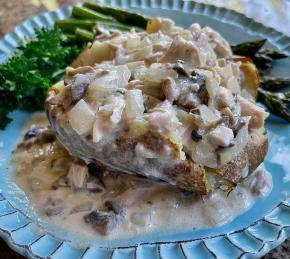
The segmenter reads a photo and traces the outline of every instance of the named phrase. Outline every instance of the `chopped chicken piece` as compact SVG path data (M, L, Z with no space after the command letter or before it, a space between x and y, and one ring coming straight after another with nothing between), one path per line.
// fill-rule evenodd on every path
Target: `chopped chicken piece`
M262 169L257 169L252 178L252 181L250 187L251 187L251 191L256 195L261 196L265 196L269 191L272 187L272 182L268 175L269 173Z
M148 114L148 120L151 125L159 132L170 131L174 130L178 127L182 125L181 124L177 118L176 113L171 105L168 101L164 101L153 109L152 112Z
M168 101L172 102L177 99L179 94L179 90L177 88L174 80L170 77L167 77L163 82L162 88L165 96Z
M219 106L220 108L224 108L227 107L232 108L232 107L235 103L232 93L227 89L224 87L220 87L219 90L219 97L218 95L219 101Z
M176 62L179 60L183 60L186 64L185 68L188 69L205 66L206 58L203 54L193 42L189 41L187 41L178 36L173 40L173 41L170 47L163 57L160 58L159 62L163 62L163 63L167 62L172 63Z
M218 57L221 57L232 56L232 52L229 44L220 34L209 27L205 27L204 29L203 27L203 32L205 32L209 39L209 41L212 45Z
M216 147L214 148L224 147L228 147L231 143L233 141L234 137L233 131L229 128L224 126L219 126L214 129L214 130L210 132L207 136L212 145Z
M241 96L238 96L238 99L240 103L241 107L241 115L244 116L251 116L250 122L249 124L249 128L256 128L256 129L260 128L264 125L265 115L265 111L261 108L255 104L250 101L246 99Z
M198 37L200 36L202 30L200 24L196 23L193 23L189 28L189 29L191 32L195 40L199 38Z
M66 83L72 79L72 77L78 74L82 74L93 73L94 71L93 67L89 66L84 66L82 67L75 68L71 67L67 67L65 71L66 76L65 80L66 78Z

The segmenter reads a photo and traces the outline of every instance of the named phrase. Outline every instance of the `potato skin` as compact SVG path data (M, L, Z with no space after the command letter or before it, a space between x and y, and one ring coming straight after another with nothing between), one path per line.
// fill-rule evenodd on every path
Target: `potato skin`
M252 173L262 162L267 153L268 149L268 138L266 134L261 134L257 130L249 132L249 139L247 144L245 148L240 155L230 162L215 171L224 178L235 184L239 182L241 178L243 169L248 163L249 169L249 173Z
M248 143L246 147L246 151L248 155L249 165L249 172L251 172L251 173L261 164L265 157L267 153L268 149L268 139L267 134L262 134L257 131L252 131L250 135L249 134L249 139Z
M180 188L188 191L195 192L201 194L206 194L209 190L209 186L208 182L206 178L206 172L204 167L205 166L194 163L191 159L189 159L176 164L175 164L173 168L169 168L166 172L168 177L176 182L176 185Z
M260 79L258 70L251 58L242 56L240 56L236 55L232 57L235 62L241 62L240 69L243 74L243 78L241 82L241 89L245 89L251 94L254 99L255 100L256 100L260 83Z
M242 176L243 170L248 164L249 168L249 173L252 173L262 162L267 152L268 148L268 139L266 134L262 134L255 130L249 133L249 138L248 142L246 146L239 156L238 156L230 162L223 166L215 170L215 172L228 182L230 188L236 186L240 181ZM172 169L171 167L167 172L168 176L176 182L177 186L183 189L190 191L196 192L200 194L207 194L210 190L209 185L206 176L207 172L207 168L202 165L197 164L193 162L189 157L187 160L179 163ZM213 168L209 171L213 172Z
M221 176L225 180L229 181L229 186L236 185L241 179L243 169L248 161L249 168L249 172L252 173L264 159L268 149L268 138L266 134L260 134L257 130L249 131L249 140L243 152L236 158L232 161L214 171ZM206 175L206 168L202 165L194 163L191 159L188 159L166 169L166 175L175 181L176 185L182 189L203 194L209 193L210 189ZM46 101L46 108L51 124L55 125L57 118L58 120L67 108L68 104L59 100L59 98L66 94L64 90L58 97L58 91L52 88ZM87 161L94 163L94 158L92 157L87 158L85 155L87 150L93 150L93 144L89 144L81 140L82 144L79 145L83 148L80 150L74 150L73 155ZM65 139L62 135L56 134L59 139L65 146L69 146L72 143L66 143ZM66 125L62 125L69 133L71 129ZM71 139L77 139L73 134ZM63 135L64 131L62 127L61 131ZM65 100L69 100L69 98L64 98Z

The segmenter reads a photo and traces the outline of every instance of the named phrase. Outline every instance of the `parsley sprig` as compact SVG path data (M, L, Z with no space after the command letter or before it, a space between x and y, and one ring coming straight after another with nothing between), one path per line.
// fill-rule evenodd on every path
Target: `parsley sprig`
M64 34L57 29L45 29L36 29L34 39L30 41L25 41L21 43L14 53L5 64L0 64L0 129L4 129L11 120L9 113L14 110L19 108L24 109L43 109L45 97L48 89L51 85L61 79L65 67L72 62L74 58L78 55L82 47L77 45L71 45Z

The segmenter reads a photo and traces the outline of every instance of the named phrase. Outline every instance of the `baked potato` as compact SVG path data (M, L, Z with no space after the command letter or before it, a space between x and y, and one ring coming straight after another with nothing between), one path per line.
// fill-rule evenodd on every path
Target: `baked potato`
M266 132L263 127L266 113L253 102L256 97L259 80L258 72L251 60L245 57L232 56L229 44L216 32L209 28L202 28L195 23L187 29L178 28L170 19L156 18L149 26L148 32L135 33L109 34L101 40L96 40L73 64L79 68L68 68L64 83L51 87L46 100L46 109L50 123L60 141L72 155L81 159L88 163L101 163L109 167L131 174L138 174L164 181L186 190L204 194L215 188L220 188L227 191L235 187L243 177L254 171L263 160L267 152L268 144Z

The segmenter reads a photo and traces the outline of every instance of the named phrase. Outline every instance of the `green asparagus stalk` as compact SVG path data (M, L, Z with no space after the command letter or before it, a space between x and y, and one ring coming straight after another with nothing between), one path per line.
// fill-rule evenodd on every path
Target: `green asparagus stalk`
M92 10L85 7L75 6L73 6L72 12L72 16L79 19L92 20L96 20L111 21L113 20L112 17L108 16Z
M264 44L267 41L264 39L262 40L261 40L245 42L231 46L234 54L239 55L250 57L254 62L259 70L262 74L266 72L269 68L271 68L273 64L273 60L280 59L288 57L288 56L283 53L280 52L272 49L267 48L265 49L261 49L261 48Z
M255 56L250 56L255 64L259 70L260 73L263 74L272 67L273 63L273 59L267 55L261 54L259 52L254 55Z
M273 93L269 91L259 88L258 91L258 100L266 105L272 113L285 119L289 122L290 122L290 92L282 93Z
M88 42L93 41L94 37L94 34L91 32L87 30L79 28L76 28L75 33L76 40L82 42Z
M118 8L114 7L114 8L107 6L102 5L97 3L86 2L82 5L87 8L98 12L103 14L112 16L113 17L118 21L125 24L130 25L136 26L141 28L146 29L147 23L149 19L150 21L150 17L133 12Z
M265 77L261 77L260 82L260 86L264 89L269 91L273 91L280 90L286 87L290 86L290 78L288 77L275 77L263 76Z
M67 41L71 42L75 42L76 40L76 38L74 34L68 33L63 34L66 36L67 40Z
M85 29L89 31L92 31L96 25L96 21L86 20L70 19L66 19L64 20L56 20L55 22L55 26L59 28L64 32L69 33L74 33L77 27L78 28Z
M231 47L234 54L238 55L251 57L255 55L261 48L265 43L266 41L266 39L261 39L263 40L258 40L245 42L238 44L232 45Z
M97 26L100 26L111 31L129 31L133 29L135 29L135 31L142 31L142 29L141 28L128 25L123 24L116 22L99 21L97 22Z
M259 54L262 54L267 56L275 60L276 59L281 59L289 57L287 55L283 53L272 49L267 48L265 49L259 50Z

